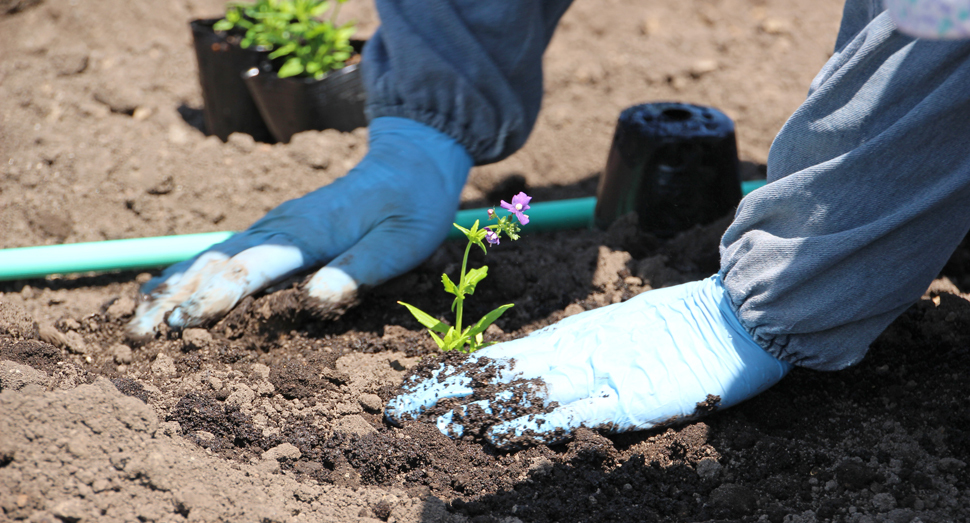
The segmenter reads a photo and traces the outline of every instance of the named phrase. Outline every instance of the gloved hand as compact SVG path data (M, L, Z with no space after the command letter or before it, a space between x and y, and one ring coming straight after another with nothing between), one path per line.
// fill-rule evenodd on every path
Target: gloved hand
M432 253L446 237L458 207L460 193L473 162L466 150L453 139L428 126L404 118L382 117L374 119L369 126L369 150L363 160L347 175L307 195L281 204L248 228L192 259L169 267L162 275L146 283L142 291L150 294L128 326L129 334L137 338L151 335L163 320L178 328L196 326L224 315L245 297L295 273L327 264L310 279L305 290L325 311L350 302L362 286L374 286L415 267Z
M716 408L728 408L767 389L787 374L792 366L773 357L754 342L735 317L718 275L708 279L641 294L627 301L576 315L517 340L496 345L475 352L459 367L442 365L426 380L417 379L405 384L406 393L391 400L384 411L388 420L395 425L414 418L443 398L461 398L467 402L446 412L437 419L438 428L446 435L459 438L470 429L480 433L496 447L506 448L539 443L552 444L567 439L576 428L585 427L616 433L650 428L676 422Z

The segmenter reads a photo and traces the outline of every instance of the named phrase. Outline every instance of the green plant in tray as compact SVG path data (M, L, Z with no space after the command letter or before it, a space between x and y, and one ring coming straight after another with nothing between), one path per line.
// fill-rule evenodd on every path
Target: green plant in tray
M255 47L270 50L269 59L282 63L277 70L278 77L304 76L319 79L331 71L342 68L355 52L349 40L356 30L353 21L337 26L336 21L340 6L348 0L258 0L253 4L235 3L228 4L225 18L217 22L212 28L217 31L236 31L242 34L241 47L246 48Z
M531 198L522 191L512 198L512 202L508 203L503 200L501 206L512 213L508 216L498 217L492 208L488 210L489 221L498 220L495 224L480 228L478 219L469 230L456 224L453 225L463 232L468 240L463 259L458 282L453 282L446 273L442 275L442 283L446 292L455 296L450 309L456 314L455 325L449 325L412 305L402 302L397 302L407 308L420 323L429 329L430 334L440 349L444 351L458 350L470 353L490 344L484 343L484 331L514 304L505 304L491 311L473 324L463 328L463 305L466 297L473 294L477 286L487 275L488 266L467 269L468 258L472 245L477 245L487 254L486 242L493 246L499 245L502 234L513 240L518 240L520 227L525 225L530 221L524 211L529 209Z

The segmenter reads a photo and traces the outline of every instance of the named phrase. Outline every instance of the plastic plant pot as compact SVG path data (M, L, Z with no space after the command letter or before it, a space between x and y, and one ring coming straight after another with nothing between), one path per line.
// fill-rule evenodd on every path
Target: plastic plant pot
M596 226L605 229L617 218L632 211L637 212L640 228L664 239L699 224L709 223L732 211L741 200L741 190L734 122L715 108L679 103L664 102L639 105L624 110L619 118L605 170L600 180L594 218Z
M234 35L227 35L213 31L212 26L220 19L203 19L190 22L193 36L204 103L203 113L207 133L226 141L233 132L249 133L256 141L272 143L276 142L263 120L242 78L244 72L266 60L267 51L241 48L238 43L241 37Z
M365 92L358 64L351 64L329 73L319 80L300 77L279 78L269 62L264 62L259 66L250 69L243 74L245 83L270 131L277 141L287 143L293 135L302 131L332 129L345 132L368 125L364 114ZM355 41L353 45L359 52L364 43Z

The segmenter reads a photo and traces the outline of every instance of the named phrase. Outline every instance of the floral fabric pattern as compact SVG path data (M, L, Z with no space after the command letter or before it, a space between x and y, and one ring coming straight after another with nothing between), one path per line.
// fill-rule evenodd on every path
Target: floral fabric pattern
M970 0L885 0L885 6L901 32L917 37L933 39L963 39L970 38Z

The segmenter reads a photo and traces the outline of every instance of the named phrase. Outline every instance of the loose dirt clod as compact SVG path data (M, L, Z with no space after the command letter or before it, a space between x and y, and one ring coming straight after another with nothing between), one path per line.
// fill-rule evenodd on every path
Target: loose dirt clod
M0 336L7 336L20 339L35 339L39 336L37 323L24 309L7 303L0 302Z
M49 373L55 368L57 363L64 358L61 350L47 343L35 340L17 340L0 336L0 359L9 360L31 366Z

